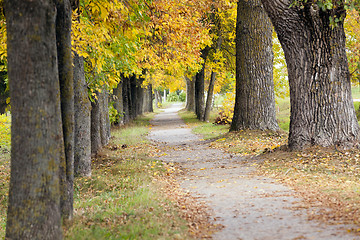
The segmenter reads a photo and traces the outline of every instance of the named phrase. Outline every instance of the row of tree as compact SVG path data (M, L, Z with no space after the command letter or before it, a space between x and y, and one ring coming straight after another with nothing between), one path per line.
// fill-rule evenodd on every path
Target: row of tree
M358 2L354 1L348 3L341 1L334 3L325 0L311 1L290 1L251 0L247 1L239 1L237 5L236 40L236 93L234 115L230 130L235 131L242 129L276 130L279 128L276 120L273 73L272 28L274 27L285 54L290 90L291 114L288 144L290 148L295 150L314 145L351 147L358 146L360 129L357 120L351 94L350 74L348 64L345 45L344 20L346 16L346 9L358 7ZM195 76L195 111L199 120L205 120L203 97L204 89L204 66ZM209 52L210 46L202 49L202 58L206 59ZM189 94L193 94L191 88L191 81L188 79ZM186 106L190 109L194 107L190 103ZM212 96L209 90L207 96Z
M38 0L40 1L5 1L5 6L7 29L7 57L11 102L12 126L11 176L7 220L6 237L10 239L62 239L61 221L67 221L73 217L73 188L74 176L91 176L91 155L97 153L101 147L107 144L110 138L110 124L108 108L109 100L109 84L100 84L101 73L85 74L89 67L82 56L72 51L71 38L72 9L78 9L80 2L66 0L56 1ZM146 111L152 111L152 87L142 88L143 79L133 74L129 77L123 77L114 92L114 97L123 122L127 122ZM89 92L89 81L95 82L97 86Z
M299 149L314 144L326 146L334 145L353 146L359 143L359 129L351 98L349 72L346 59L343 23L346 4L340 1L334 4L324 0L311 2L303 1L251 0L238 2L236 21L234 11L234 1L184 1L175 3L171 1L115 1L37 0L33 1L5 0L7 36L7 58L12 117L12 143L10 192L6 236L11 239L61 239L61 220L71 219L73 212L73 180L76 175L90 176L91 172L91 154L95 154L110 139L110 127L108 105L111 98L117 113L117 123L124 124L146 111L152 111L153 91L159 100L158 89L172 82L179 86L178 76L185 76L188 96L187 108L195 111L200 120L208 120L215 79L226 79L219 69L236 70L236 100L231 130L248 129L278 130L275 114L272 41L272 22L284 50L289 74L291 105L291 118L289 140L290 149ZM210 82L206 102L205 93L206 65L210 71ZM166 74L177 77L175 81ZM233 41L236 37L236 49Z

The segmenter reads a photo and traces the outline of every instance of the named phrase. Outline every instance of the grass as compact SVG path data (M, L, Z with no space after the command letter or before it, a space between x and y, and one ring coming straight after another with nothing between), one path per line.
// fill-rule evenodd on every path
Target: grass
M178 238L191 240L186 223L181 217L175 205L159 190L163 187L159 181L153 181L157 177L166 173L166 167L159 161L149 158L150 153L155 150L145 137L148 131L148 121L151 116L137 120L129 126L115 129L112 132L113 136L112 141L108 148L105 148L93 162L93 173L91 178L77 178L75 186L76 190L75 199L75 215L74 220L66 230L66 239L174 239Z
M353 84L352 87L352 97L355 99L360 99L360 85L358 84Z
M185 110L181 110L179 113L180 117L183 119L186 124L194 128L194 130L193 128L194 133L202 135L205 140L214 138L226 134L229 130L229 125L214 125L213 122L214 122L216 117L217 117L217 113L215 112L211 112L209 122L205 123L198 120L193 112L190 112Z
M1 153L5 153L10 152L11 139L10 132L11 122L11 118L10 114L0 114L0 151Z
M11 140L10 133L11 117L4 114L0 116L0 239L4 239L5 237L6 218L7 204L8 194L10 175L10 148Z
M289 131L290 117L290 98L288 97L286 98L277 98L276 101L276 115L279 127L283 130L285 131Z
M92 163L92 176L76 178L74 186L74 217L72 221L64 226L64 239L177 239L192 239L187 223L173 198L178 194L176 187L161 179L168 175L170 167L148 156L159 151L145 139L149 128L149 121L154 115L150 114L136 120L128 126L113 129L111 143L99 153ZM8 151L1 151L0 158L0 239L4 239L5 235L8 185L10 168L9 163L10 156ZM163 189L171 189L171 198Z

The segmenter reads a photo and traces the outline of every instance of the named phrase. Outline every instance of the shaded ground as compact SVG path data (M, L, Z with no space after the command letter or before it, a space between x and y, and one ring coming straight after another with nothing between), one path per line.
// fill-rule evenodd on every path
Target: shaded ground
M352 226L340 225L328 225L314 221L308 221L307 212L300 199L294 196L295 192L287 187L277 183L273 179L253 175L253 168L247 159L232 156L219 150L210 148L209 143L204 141L194 134L179 117L176 112L181 109L181 105L175 105L156 116L151 123L153 128L148 138L163 145L171 146L166 154L160 157L161 161L179 163L184 170L184 175L178 179L182 188L187 191L205 201L212 210L212 214L216 224L222 224L224 228L213 235L214 239L323 239L360 239L360 238L347 232Z

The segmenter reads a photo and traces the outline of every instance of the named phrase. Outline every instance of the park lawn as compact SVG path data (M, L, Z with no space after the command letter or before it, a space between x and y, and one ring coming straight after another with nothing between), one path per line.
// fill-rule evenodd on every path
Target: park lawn
M188 223L184 219L177 201L182 193L174 181L166 180L171 178L171 172L176 171L173 167L154 159L160 151L147 140L146 136L149 130L149 122L153 114L138 119L126 127L113 128L111 143L100 152L97 157L93 159L93 173L91 178L77 178L75 186L75 213L74 221L65 228L65 239L188 239L193 239L196 233L189 231Z
M4 239L5 235L6 217L7 206L8 192L10 176L10 148L11 142L10 131L11 119L10 115L2 114L0 117L0 239Z
M92 177L80 177L75 179L74 190L74 217L72 221L64 225L64 239L71 239L191 239L207 235L209 227L208 215L196 216L197 203L189 196L183 197L187 194L181 191L173 177L173 173L179 170L175 167L155 160L156 154L162 154L160 150L145 138L149 130L149 121L154 115L150 114L137 119L126 127L113 128L111 142L92 160ZM4 239L5 235L7 202L10 173L9 163L10 155L8 151L1 151L0 156L0 239ZM196 222L197 229L191 227L191 222Z

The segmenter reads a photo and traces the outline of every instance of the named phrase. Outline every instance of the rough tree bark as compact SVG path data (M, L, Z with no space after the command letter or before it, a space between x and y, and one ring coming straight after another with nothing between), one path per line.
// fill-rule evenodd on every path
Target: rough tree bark
M137 104L137 95L136 88L137 90L136 83L136 78L137 77L133 76L130 78L129 87L129 112L130 118L131 120L135 118L137 115L137 108L136 110Z
M186 104L186 109L189 111L195 112L195 77L194 77L191 79L187 77L185 77L187 85Z
M91 150L92 155L96 155L100 149L101 147L101 131L100 126L101 112L99 96L98 98L91 102Z
M204 121L204 87L205 67L205 63L210 49L211 48L207 47L201 51L201 57L203 58L204 62L202 66L202 69L196 74L195 79L195 112L197 116L197 117L200 121Z
M235 100L234 115L231 126L230 131L236 131L244 129L277 130L279 128L276 120L275 103L273 75L272 29L271 22L263 8L260 0L252 0L246 1L242 0L238 2L237 13L236 42L236 95Z
M114 101L114 107L117 111L118 112L119 116L117 121L119 125L124 125L124 110L123 93L123 78L118 84L116 88L113 89Z
M106 145L109 143L110 137L110 125L109 112L108 103L109 93L107 89L103 89L99 95L98 94L99 98L100 116L100 129L101 143L101 147Z
M125 124L129 122L130 120L130 108L129 110L130 93L129 89L130 79L127 77L125 77L122 79L123 83L123 103L124 111L123 109L124 115L124 122Z
M351 88L345 46L345 36L342 22L338 22L338 27L332 28L328 19L333 14L340 16L346 13L342 6L332 10L322 11L316 4L306 3L303 8L297 7L290 7L291 0L261 0L272 21L284 51L288 69L290 90L291 111L289 137L289 148L294 149L301 149L307 146L315 145L328 146L335 145L347 147L351 147L359 143L359 130L351 94Z
M91 120L90 116L91 110L91 104L88 95L88 91L84 71L84 62L82 56L81 58L76 52L74 55L74 93L75 127L74 134L75 132L74 147L74 176L91 176L91 136L90 138Z
M57 0L56 3L57 12L56 19L56 36L58 64L61 100L61 110L63 131L65 156L64 161L60 163L61 202L61 211L63 219L66 220L71 219L73 215L73 193L74 171L74 92L73 71L71 51L71 14L72 12L70 0Z
M214 72L212 71L211 73L209 85L208 89L207 96L204 113L204 121L209 121L210 114L212 106L213 97L214 89L216 78L216 72ZM215 51L220 51L222 42L222 38L220 35L217 41Z
M204 113L204 121L208 122L209 120L212 104L213 95L215 83L216 77L216 72L214 72L212 71L211 73L209 85L208 89L207 96Z
M54 1L44 0L23 1L19 0L5 0L8 41L8 74L10 81L10 91L12 110L12 129L11 172L6 231L6 239L62 239L60 204L59 167L63 152L63 139L61 122L60 93L57 57L55 20L56 14L56 7Z
M142 79L136 79L136 85L135 89L136 95L136 99L135 103L136 107L136 113L135 117L142 115L144 112L143 113L144 107L143 108L144 102L144 95L145 89L141 87L141 85L143 81Z
M153 112L153 99L152 86L150 83L144 90L144 99L143 108L143 112Z

